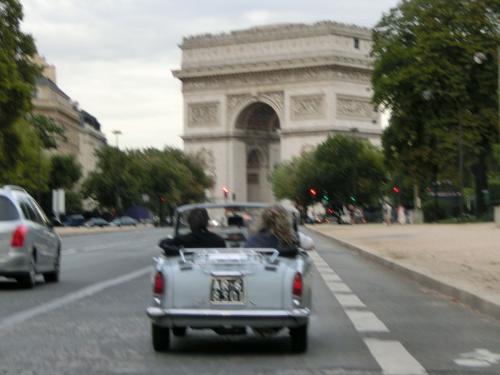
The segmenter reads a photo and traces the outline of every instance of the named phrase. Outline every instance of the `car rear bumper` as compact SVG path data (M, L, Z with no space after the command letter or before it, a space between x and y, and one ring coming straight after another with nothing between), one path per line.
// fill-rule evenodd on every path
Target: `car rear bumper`
M310 309L306 308L287 310L216 310L208 309L204 310L192 309L165 309L158 307L147 307L147 314L155 323L167 327L215 328L228 326L235 327L250 327L259 328L282 327L295 327L303 325L307 323L310 315Z
M0 276L9 277L16 277L17 275L29 272L30 262L30 255L24 252L14 253L16 252L10 252L4 255L0 255Z

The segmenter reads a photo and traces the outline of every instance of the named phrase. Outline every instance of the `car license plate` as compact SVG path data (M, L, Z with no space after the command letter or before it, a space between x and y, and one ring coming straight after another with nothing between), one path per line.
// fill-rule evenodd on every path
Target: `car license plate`
M244 286L242 278L226 277L221 278L213 278L211 287L210 302L216 304L240 304L244 303Z

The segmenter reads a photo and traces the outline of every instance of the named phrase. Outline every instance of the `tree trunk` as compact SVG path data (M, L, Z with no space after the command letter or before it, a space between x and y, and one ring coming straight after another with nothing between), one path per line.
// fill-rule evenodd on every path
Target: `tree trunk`
M487 182L487 161L486 163L487 156L486 152L482 151L478 157L477 163L473 166L473 172L475 180L475 187L476 209L476 215L479 217L485 214L487 209L485 202L484 195L483 191L487 191L488 187Z

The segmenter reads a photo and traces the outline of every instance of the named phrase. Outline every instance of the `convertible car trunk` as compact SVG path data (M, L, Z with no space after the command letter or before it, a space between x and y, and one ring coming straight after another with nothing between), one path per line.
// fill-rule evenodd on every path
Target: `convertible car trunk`
M192 255L186 255L186 263L180 262L171 269L172 273L169 278L173 284L173 290L172 303L174 308L185 309L244 309L248 310L271 309L284 309L284 295L283 290L287 276L290 271L286 261L279 260L273 264L271 252L261 253L246 249L234 249L214 250L195 251Z

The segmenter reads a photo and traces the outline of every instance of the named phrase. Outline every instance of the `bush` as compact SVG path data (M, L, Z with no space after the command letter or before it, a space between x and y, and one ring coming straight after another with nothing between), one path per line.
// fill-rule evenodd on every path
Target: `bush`
M438 206L436 207L434 199L429 199L424 202L422 206L424 217L424 222L431 222L448 219L455 218L459 216L460 211L459 202L455 200L448 200L438 199Z

